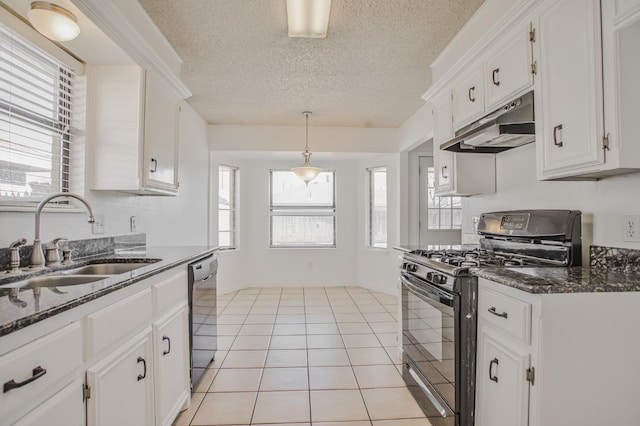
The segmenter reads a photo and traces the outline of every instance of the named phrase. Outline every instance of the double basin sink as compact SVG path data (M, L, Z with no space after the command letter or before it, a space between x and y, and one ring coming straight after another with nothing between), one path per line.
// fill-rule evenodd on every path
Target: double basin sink
M2 285L0 285L0 289L4 288L7 289L15 288L22 289L29 289L45 287L58 287L85 284L109 278L113 276L130 272L149 265L161 259L145 259L144 263L140 259L130 260L121 260L111 263L107 261L103 260L77 267L77 268L53 271L49 274L28 278L23 280Z

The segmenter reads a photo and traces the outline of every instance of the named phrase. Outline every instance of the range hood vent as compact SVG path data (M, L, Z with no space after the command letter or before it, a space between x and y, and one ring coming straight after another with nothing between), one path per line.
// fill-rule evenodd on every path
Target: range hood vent
M497 153L535 141L535 129L533 91L528 93L508 103L486 116L456 132L455 138L441 145L439 149L457 152L482 153Z

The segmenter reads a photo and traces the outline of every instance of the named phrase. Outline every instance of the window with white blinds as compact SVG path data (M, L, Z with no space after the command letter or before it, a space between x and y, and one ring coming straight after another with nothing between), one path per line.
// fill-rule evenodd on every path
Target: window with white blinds
M71 120L76 102L73 89L75 75L70 68L28 41L0 22L0 201L37 201L52 193L68 191L70 168L69 162L72 142Z

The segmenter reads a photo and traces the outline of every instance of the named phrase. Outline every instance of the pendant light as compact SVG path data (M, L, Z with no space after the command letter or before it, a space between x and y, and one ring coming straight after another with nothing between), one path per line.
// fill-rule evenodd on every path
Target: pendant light
M310 166L310 160L311 154L308 147L308 125L309 115L311 115L311 111L305 111L301 113L306 116L306 141L305 150L302 154L304 158L304 162L303 166L291 168L292 173L293 172L302 180L307 184L311 181L317 177L317 176L322 170L321 168Z
M27 13L28 19L35 29L49 39L56 41L69 41L77 37L80 33L80 29L77 23L77 18L68 10L58 5L43 1L36 1L31 3L31 8Z

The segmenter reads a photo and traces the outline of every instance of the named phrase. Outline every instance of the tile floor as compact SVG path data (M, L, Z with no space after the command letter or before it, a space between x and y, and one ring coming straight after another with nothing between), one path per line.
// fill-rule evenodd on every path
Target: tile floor
M358 287L316 287L312 288L250 288L218 296L218 354L193 395L191 407L179 415L174 425L327 425L356 426L365 425L430 426L429 422L409 393L400 375L397 357L397 298Z

